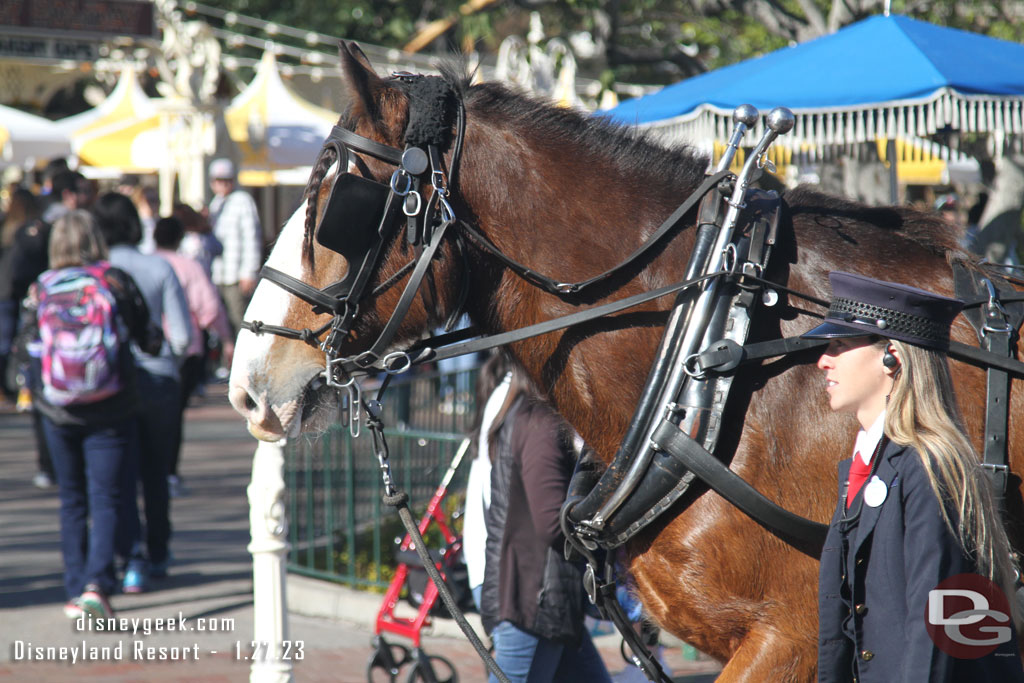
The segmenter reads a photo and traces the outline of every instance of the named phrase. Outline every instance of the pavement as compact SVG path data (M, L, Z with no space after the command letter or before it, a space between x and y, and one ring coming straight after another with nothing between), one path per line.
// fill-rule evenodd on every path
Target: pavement
M63 595L57 494L55 488L41 490L34 487L35 445L29 416L0 408L0 560L0 683L11 681L52 682L91 680L125 683L139 681L246 682L261 650L253 644L252 586L247 493L254 444L241 419L227 404L224 385L210 385L207 395L188 408L180 472L191 495L172 500L173 561L168 578L152 582L151 590L141 594L112 596L112 605L129 630L110 633L79 629L62 614ZM375 620L383 596L291 574L288 578L288 636L293 654L292 669L295 681L326 681L360 683L366 680ZM424 632L422 651L451 661L459 681L485 681L485 666L452 620L437 618ZM677 681L700 683L714 680L721 666L666 636L662 657ZM599 635L595 641L611 672L627 677L618 635ZM410 644L398 636L388 636L388 642ZM395 680L406 680L407 666ZM480 634L477 616L469 615ZM378 673L372 681L389 680Z

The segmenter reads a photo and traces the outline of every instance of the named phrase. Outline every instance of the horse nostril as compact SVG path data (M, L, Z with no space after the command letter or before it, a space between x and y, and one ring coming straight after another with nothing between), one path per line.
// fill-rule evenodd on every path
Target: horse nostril
M250 394L246 393L245 398L245 407L247 411L253 411L258 406L255 400Z

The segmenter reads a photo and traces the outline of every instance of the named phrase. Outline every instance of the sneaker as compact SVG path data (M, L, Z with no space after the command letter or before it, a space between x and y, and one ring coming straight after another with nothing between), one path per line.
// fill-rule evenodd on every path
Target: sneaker
M132 559L128 563L125 569L122 586L123 592L127 594L136 594L144 592L146 588L147 569L145 560L137 559Z
M66 617L72 620L76 620L83 615L83 610L80 598L73 598L66 603L63 608L63 612Z
M91 618L109 618L114 616L113 610L104 592L95 584L90 584L85 587L84 593L79 597L79 603L84 614Z
M172 498L181 498L190 495L190 491L178 475L169 475L167 476L169 496Z
M54 482L48 473L40 471L33 477L32 482L35 487L41 489L48 489L52 487Z

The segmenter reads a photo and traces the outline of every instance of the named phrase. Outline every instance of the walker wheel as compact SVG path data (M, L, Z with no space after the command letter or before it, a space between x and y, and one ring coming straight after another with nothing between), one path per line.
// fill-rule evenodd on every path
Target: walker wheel
M427 655L423 653L410 670L405 683L458 683L458 675L452 663L444 657L439 655Z
M396 683L402 667L413 659L410 649L404 645L396 643L390 643L378 637L374 639L375 652L371 655L367 667L367 677L368 683Z

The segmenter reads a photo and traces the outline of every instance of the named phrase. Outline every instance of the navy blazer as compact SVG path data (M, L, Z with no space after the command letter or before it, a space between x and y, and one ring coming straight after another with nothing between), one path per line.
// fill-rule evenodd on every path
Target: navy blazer
M884 438L875 475L885 483L888 491L882 503L875 507L861 504L867 482L853 500L845 522L843 496L852 459L839 463L839 501L828 531L821 558L819 582L819 635L818 680L823 682L966 681L1024 681L1015 632L1012 639L984 657L969 659L951 657L935 646L926 629L928 593L947 577L977 570L941 517L939 502L930 485L921 458L914 449L897 445ZM845 567L843 560L844 541L847 545Z

